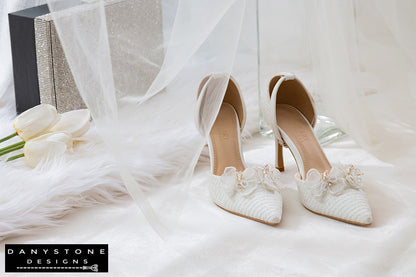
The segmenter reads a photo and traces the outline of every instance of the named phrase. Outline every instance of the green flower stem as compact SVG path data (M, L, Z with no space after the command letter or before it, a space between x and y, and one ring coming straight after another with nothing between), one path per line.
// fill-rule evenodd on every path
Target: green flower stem
M16 136L17 136L17 132L16 132L12 134L0 139L0 143L8 140Z
M22 153L17 155L16 155L8 158L6 161L7 162L12 161L19 158L24 157L24 154Z
M13 148L17 146L24 145L25 143L25 141L21 141L21 142L16 143L0 149L0 153L11 148Z
M20 149L24 147L24 143L23 145L18 145L14 147L8 149L0 152L0 156L1 156L14 151Z

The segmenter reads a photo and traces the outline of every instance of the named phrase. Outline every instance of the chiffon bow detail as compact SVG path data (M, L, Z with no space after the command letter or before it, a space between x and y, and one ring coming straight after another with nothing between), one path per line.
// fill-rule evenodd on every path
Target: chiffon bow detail
M240 193L244 196L248 196L256 190L261 186L265 188L270 191L279 191L278 185L280 177L280 172L269 164L264 167L252 168L247 168L243 171L239 171L234 167L229 167L225 168L223 175L221 176L221 180L224 189L227 194L231 197L235 195L236 193Z
M345 190L349 189L362 190L363 188L362 177L363 173L357 168L351 165L348 166L342 165L338 166L334 166L331 170L327 170L322 173L315 169L310 169L307 174L306 178L306 182L311 185L316 197L321 198L321 199L328 193L337 196L342 194Z

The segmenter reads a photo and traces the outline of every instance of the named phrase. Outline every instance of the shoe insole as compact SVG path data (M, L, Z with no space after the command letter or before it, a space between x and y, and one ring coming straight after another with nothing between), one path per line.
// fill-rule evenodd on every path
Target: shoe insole
M299 110L292 106L283 104L278 104L276 118L278 126L287 138L285 141L288 145L296 161L300 173L304 180L306 173L312 168L316 168L320 173L331 169L331 166L326 157L317 139L314 134L311 126L305 117L301 113Z
M245 168L240 151L239 128L240 128L237 114L233 106L225 102L224 102L221 107L210 133L210 137L212 150L211 157L213 165L213 175L222 175L226 167L234 167L239 171L243 171Z

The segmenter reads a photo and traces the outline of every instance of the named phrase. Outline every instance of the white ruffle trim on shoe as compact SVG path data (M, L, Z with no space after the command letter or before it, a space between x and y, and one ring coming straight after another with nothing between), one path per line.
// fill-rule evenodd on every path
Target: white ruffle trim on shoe
M279 186L280 172L272 166L267 165L263 168L259 167L255 168L247 168L242 172L233 167L227 167L222 176L210 174L208 185L212 201L222 208L235 214L268 224L274 225L280 222L282 214L282 199L279 190Z
M371 209L364 191L363 192L362 174L360 170L351 165L338 165L332 167L331 171L326 171L322 173L315 169L310 169L307 174L305 180L301 179L299 173L295 176L300 195L301 201L305 207L314 212L347 222L362 225L369 225L372 221L372 216Z

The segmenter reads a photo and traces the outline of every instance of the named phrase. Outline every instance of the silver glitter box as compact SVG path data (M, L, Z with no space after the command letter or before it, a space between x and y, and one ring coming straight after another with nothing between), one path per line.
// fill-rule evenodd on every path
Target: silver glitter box
M121 91L125 94L134 93L134 91L143 91L150 86L151 82L158 73L159 68L145 63L137 63L126 70L123 66L124 54L121 50L123 46L111 40L111 34L126 33L124 26L130 23L133 17L136 26L140 26L140 16L147 17L151 16L152 20L146 20L146 32L134 32L131 36L131 42L138 46L137 50L143 53L152 49L147 55L156 64L161 64L164 56L163 49L159 46L163 44L162 14L160 0L154 1L142 1L139 6L135 0L111 0L105 2L105 8L113 69L114 79L117 91ZM50 13L35 18L34 22L39 86L40 102L55 105L59 113L86 107L78 90L63 51L51 14ZM126 83L125 79L132 80Z

